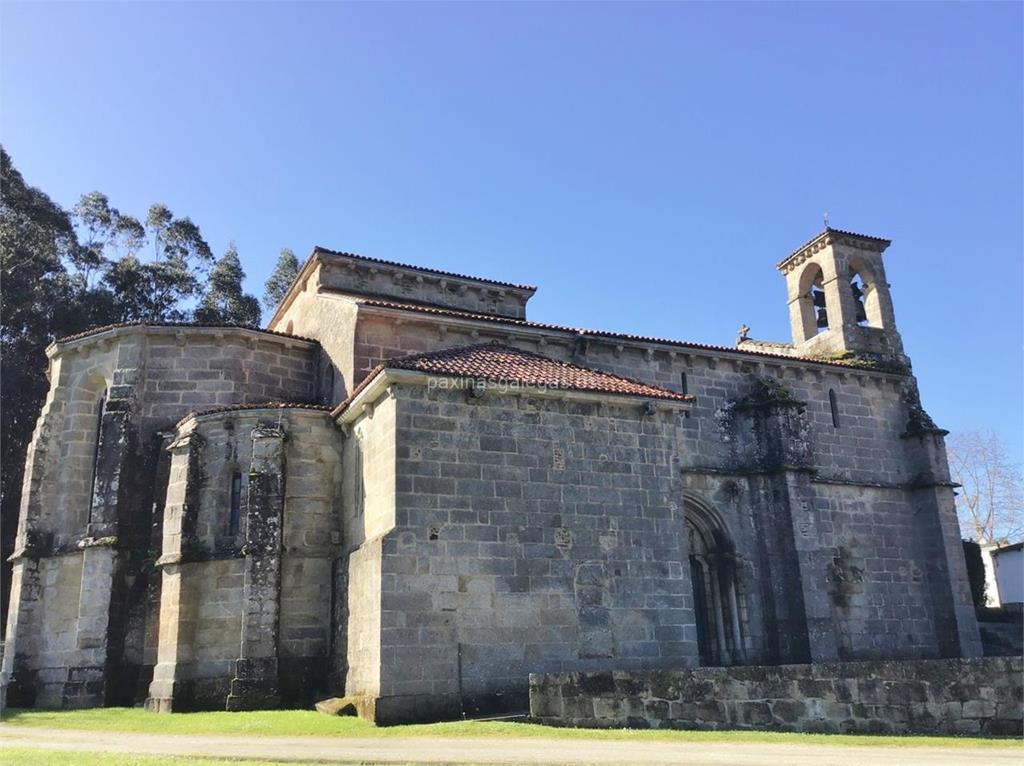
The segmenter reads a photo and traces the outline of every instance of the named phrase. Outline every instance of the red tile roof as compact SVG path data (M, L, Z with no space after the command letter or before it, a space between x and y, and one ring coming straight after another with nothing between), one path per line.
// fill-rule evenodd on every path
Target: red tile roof
M843 367L858 367L856 365L838 360L826 360L765 351L723 346L649 336L645 336L535 322L512 318L433 306L418 303L398 302L390 300L367 298L354 298L362 305L382 308L416 312L449 317L567 333L600 338L615 339L645 343L654 343L682 348L739 354L756 357L804 362Z
M834 234L877 242L885 245L886 247L891 244L891 240L884 238L870 235L866 235L830 227L826 227L823 231L817 234L792 251L786 258L779 262L779 266L787 261L792 257L822 237L830 234Z
M193 328L221 329L230 330L248 330L259 333L305 341L311 343L318 343L314 339L283 332L264 329L246 325L211 323L185 322L161 322L141 321L133 322L117 323L94 327L78 333L58 338L52 341L58 343L69 342L114 329L134 327L164 327L188 329Z
M340 413L384 369L410 370L449 377L478 379L503 384L515 384L547 389L582 391L676 401L693 401L694 396L650 385L631 379L553 359L496 342L406 356L385 361L368 374L347 399L334 410L334 414Z
M506 282L418 266L369 257L347 252L336 251L320 246L316 246L313 252L342 257L361 261L402 268L420 272L466 280L533 292L537 290L536 286Z
M267 402L263 403L227 405L203 410L190 412L177 422L176 428L191 418L214 414L254 410L275 409L298 409L328 412L332 408L324 405L309 403L275 402Z

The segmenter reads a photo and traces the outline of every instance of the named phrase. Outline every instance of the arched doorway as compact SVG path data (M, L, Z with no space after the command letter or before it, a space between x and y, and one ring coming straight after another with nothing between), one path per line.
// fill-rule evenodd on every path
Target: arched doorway
M736 578L736 559L733 546L725 525L711 508L688 498L684 505L689 547L689 558L700 661L703 666L719 666L743 664L745 660L743 633Z

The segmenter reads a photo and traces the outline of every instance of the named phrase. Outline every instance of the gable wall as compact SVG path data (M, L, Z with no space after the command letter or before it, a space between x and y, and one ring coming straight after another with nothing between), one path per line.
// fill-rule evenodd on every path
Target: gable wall
M315 338L319 343L318 368L316 372L318 399L323 404L336 404L344 400L354 385L354 349L353 337L356 319L356 305L351 301L321 291L322 270L318 267L311 274L303 287L272 326L273 329L297 334L304 337Z
M493 393L468 403L464 392L405 385L396 387L396 526L383 540L380 694L391 707L380 716L423 716L447 703L471 715L525 705L527 673L606 667L667 667L694 662L696 648L682 514L672 456L678 411L642 416L641 408Z
M399 301L417 301L462 310L486 313L521 319L525 317L526 304L533 290L493 283L477 279L432 273L412 268L326 255L322 257L319 268L321 284L330 289L355 295L371 295Z

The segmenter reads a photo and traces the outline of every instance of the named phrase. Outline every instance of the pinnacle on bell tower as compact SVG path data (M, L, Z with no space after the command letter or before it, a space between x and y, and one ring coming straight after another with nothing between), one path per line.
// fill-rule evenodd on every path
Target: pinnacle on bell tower
M787 281L789 309L794 348L803 356L838 356L851 355L877 360L906 362L901 339L897 330L882 254L890 244L889 240L835 229L827 226L824 231L799 248L777 265Z

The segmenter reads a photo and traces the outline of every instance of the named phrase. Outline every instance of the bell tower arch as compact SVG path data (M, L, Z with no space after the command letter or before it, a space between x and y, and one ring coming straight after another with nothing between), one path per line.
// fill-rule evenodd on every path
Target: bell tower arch
M896 327L889 285L886 278L882 255L891 242L885 239L827 228L823 232L799 248L777 265L787 282L788 301L794 346L801 355L836 356L850 355L906 363L901 339Z

